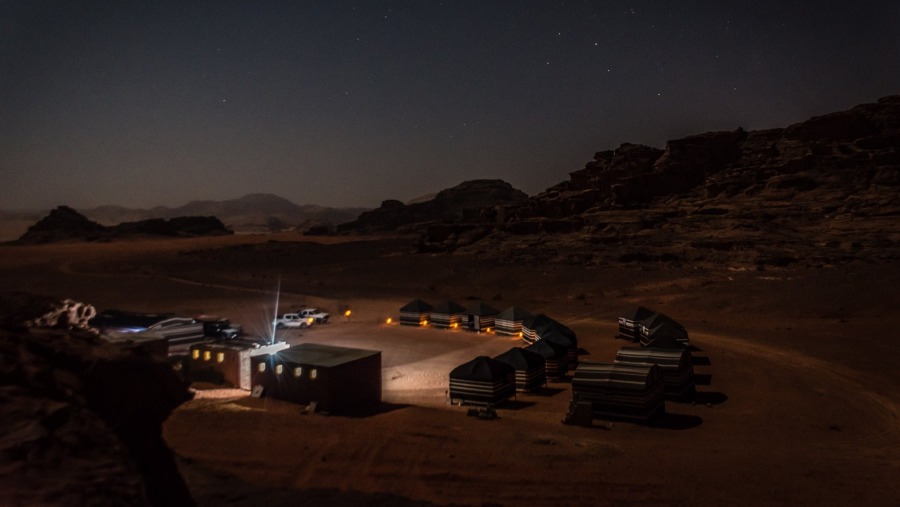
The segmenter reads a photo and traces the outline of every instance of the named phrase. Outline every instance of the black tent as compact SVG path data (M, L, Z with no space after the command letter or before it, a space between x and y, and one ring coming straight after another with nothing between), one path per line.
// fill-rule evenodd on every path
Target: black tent
M664 386L665 393L668 398L677 399L682 397L693 390L694 384L693 370L691 354L686 348L665 348L632 346L621 348L616 355L615 363L630 366L655 364L659 367Z
M512 366L486 356L480 356L455 368L449 373L449 393L451 402L473 404L494 405L513 397L516 391L515 380L515 371Z
M548 340L565 348L567 355L567 360L570 367L576 366L578 361L578 350L576 334L571 329L555 320L543 314L542 314L523 320L523 340L530 344L540 340Z
M431 310L434 308L429 304L420 299L415 299L406 305L400 308L400 324L404 325L419 326L427 324Z
M642 346L648 346L656 340L662 337L668 337L680 343L686 348L690 345L687 331L683 326L664 314L657 314L647 319L640 324L640 341Z
M551 342L543 340L539 340L533 344L525 347L525 350L537 353L543 357L545 361L545 370L547 378L553 380L557 380L563 378L566 374L568 370L567 352L565 348L561 346Z
M432 309L430 323L433 327L444 328L457 328L466 310L464 307L452 301L448 300L440 303Z
M520 307L510 306L495 316L495 330L497 334L511 336L521 336L522 330L522 322L526 319L532 316L528 311Z
M527 392L536 391L546 384L546 365L544 357L533 351L526 350L519 347L513 347L506 352L493 358L511 366L515 369L516 389L519 392Z
M629 365L587 362L581 364L574 372L572 382L573 404L584 402L591 403L593 415L606 418L635 420L645 422L664 414L665 410L663 382L658 368L655 364L645 365Z
M462 324L463 328L477 332L488 331L495 326L495 316L500 312L483 302L477 302L468 307L462 317Z
M642 306L640 306L632 311L618 318L618 325L619 331L617 337L631 341L637 342L640 338L639 324L643 321L653 316L657 312Z

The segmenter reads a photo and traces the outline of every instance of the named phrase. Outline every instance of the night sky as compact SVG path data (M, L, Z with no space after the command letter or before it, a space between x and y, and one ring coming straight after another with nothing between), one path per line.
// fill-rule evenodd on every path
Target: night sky
M113 203L131 207L178 206L193 200L222 200L260 192L277 194L300 204L374 207L387 198L406 200L476 178L501 178L532 195L565 179L599 152L629 141L663 148L666 140L707 131L779 127L900 92L900 1L835 2L627 1L582 2L518 1L184 1L0 1L0 208L42 209L66 204L79 208Z

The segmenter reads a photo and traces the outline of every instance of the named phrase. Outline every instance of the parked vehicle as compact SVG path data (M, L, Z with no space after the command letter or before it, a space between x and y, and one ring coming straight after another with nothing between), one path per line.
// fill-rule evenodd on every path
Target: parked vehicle
M191 344L204 341L208 339L204 334L204 324L191 318L181 317L172 317L153 324L146 329L146 332L155 334L163 337L167 340L169 347L169 356L186 354Z
M240 325L231 323L228 319L202 316L195 319L203 323L204 334L206 337L221 340L231 340L239 338L242 332Z
M307 328L317 321L313 316L304 316L299 313L286 313L281 317L276 319L275 323L275 327L279 329L286 328Z
M295 313L297 313L303 317L309 318L313 318L315 323L320 324L327 323L330 316L328 313L319 310L318 308L305 308Z

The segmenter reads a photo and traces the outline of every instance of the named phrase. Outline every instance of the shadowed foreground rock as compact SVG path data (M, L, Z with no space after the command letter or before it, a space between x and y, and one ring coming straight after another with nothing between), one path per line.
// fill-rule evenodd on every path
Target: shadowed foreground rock
M0 467L4 472L0 479L0 505L193 505L192 499L161 435L162 424L176 407L191 398L187 386L169 365L107 343L88 329L26 328L18 323L42 317L50 305L40 297L20 295L0 296L0 393Z

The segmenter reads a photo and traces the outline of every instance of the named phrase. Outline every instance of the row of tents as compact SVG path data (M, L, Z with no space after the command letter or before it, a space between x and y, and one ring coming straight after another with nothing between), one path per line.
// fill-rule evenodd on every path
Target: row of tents
M585 362L579 364L572 377L572 400L566 422L589 424L592 417L624 419L646 422L665 414L665 399L682 399L695 389L694 374L687 330L671 317L640 307L619 319L619 337L640 343L640 346L627 346L619 349L613 363Z
M483 302L477 302L465 307L451 300L443 301L433 306L420 299L416 299L400 308L400 316L399 321L400 325L421 326L430 326L438 328L460 328L473 331L482 332L493 331L498 334L512 336L518 336L522 331L522 324L525 319L532 317L530 313L519 307L511 306L502 311L498 310Z
M569 366L576 367L578 359L578 350L576 334L569 328L544 314L534 315L519 306L510 306L501 312L482 302L473 303L468 308L448 300L433 306L420 299L415 299L400 309L399 324L414 326L430 326L438 328L459 328L475 331L492 331L499 335L520 336L527 345L532 345L545 340L553 345L554 352L563 349L562 357L553 359L552 375L564 376ZM540 354L548 355L547 347L541 346Z
M546 385L548 380L555 381L563 379L571 368L578 365L578 347L576 334L569 328L544 314L533 315L518 307L510 307L504 316L507 321L504 334L521 336L525 346L512 348L494 358L480 356L451 370L449 391L451 402L492 405L502 402L518 393L527 393L537 391ZM497 327L499 333L500 326L498 322Z
M449 373L449 394L451 403L482 405L492 406L512 398L518 393L534 392L545 386L548 378L545 357L536 351L526 348L514 347L493 358L486 356L479 356L470 361L456 367Z

